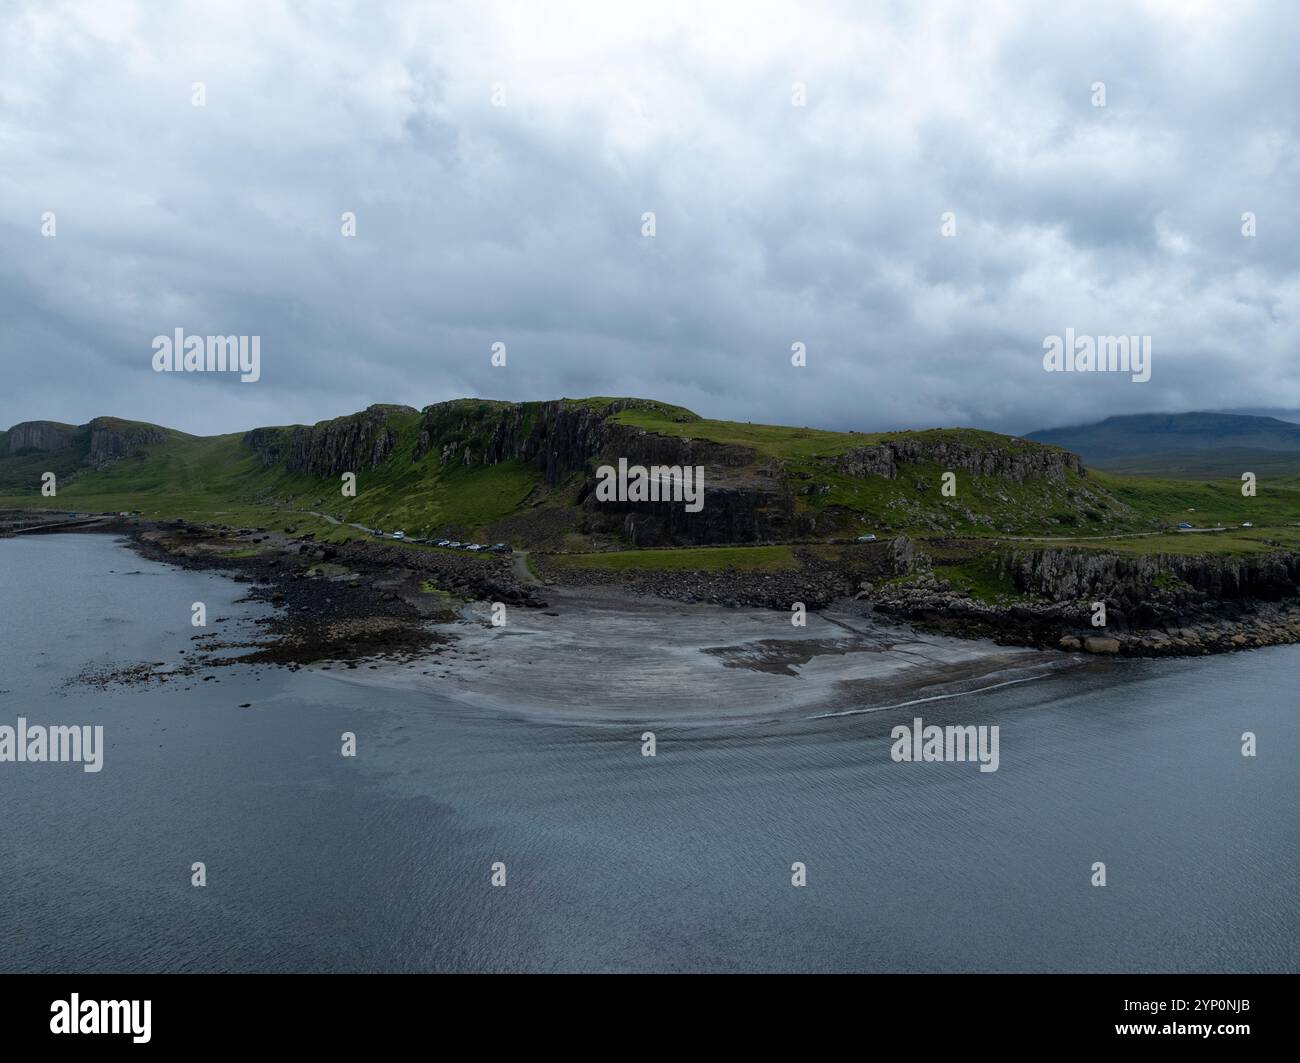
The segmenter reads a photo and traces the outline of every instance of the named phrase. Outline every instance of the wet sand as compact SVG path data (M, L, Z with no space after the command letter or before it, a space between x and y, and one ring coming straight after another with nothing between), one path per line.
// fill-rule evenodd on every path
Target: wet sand
M553 588L548 609L507 609L503 626L492 626L489 603L467 605L456 622L434 625L434 630L451 638L431 654L406 662L374 662L374 666L335 674L344 681L425 689L473 706L533 717L645 723L817 715L891 707L914 700L945 697L1079 666L1078 656L921 633L867 616L861 603L846 601L807 616L806 627L793 627L788 612L687 604L603 590Z

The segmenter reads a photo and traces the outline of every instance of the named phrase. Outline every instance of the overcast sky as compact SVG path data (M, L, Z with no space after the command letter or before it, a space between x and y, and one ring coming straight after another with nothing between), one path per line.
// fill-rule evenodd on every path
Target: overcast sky
M1289 3L752 3L246 3L0 2L0 425L40 418L77 422L108 413L205 433L319 420L383 401L419 406L454 397L649 396L722 418L861 429L969 425L1020 432L1131 411L1300 406L1300 158L1297 154L1299 4ZM185 332L261 336L260 382L152 371L153 336ZM1065 332L1152 336L1152 379L1043 371L1043 339ZM506 343L506 367L490 365L492 343ZM807 366L790 365L794 342L807 344ZM343 211L355 212L357 236L341 235ZM1241 235L1245 211L1256 214L1257 236ZM955 214L956 235L941 235L944 212ZM794 106L794 82L806 85L806 106Z

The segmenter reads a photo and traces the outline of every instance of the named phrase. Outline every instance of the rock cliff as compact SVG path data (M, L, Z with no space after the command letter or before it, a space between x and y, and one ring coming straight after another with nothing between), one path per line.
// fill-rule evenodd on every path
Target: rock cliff
M90 442L89 461L92 466L101 468L119 460L139 453L143 447L167 442L167 433L155 425L123 421L116 418L100 417L89 422Z
M631 409L651 409L688 423L695 416L648 400L625 399L599 403L563 400L518 404L463 399L429 406L423 411L414 457L435 453L440 464L490 465L513 459L534 466L547 486L555 489L576 475L580 477L574 501L582 508L585 530L618 534L638 546L690 543L748 542L779 538L796 532L793 499L774 465L764 464L750 448L652 432L612 420L615 414ZM631 464L704 466L708 504L698 513L688 513L681 504L596 501L593 491L595 470L602 464L615 465L623 457Z
M938 441L902 437L851 449L834 462L839 472L858 477L879 476L891 479L897 478L899 464L934 464L950 470L963 470L978 476L995 477L1019 483L1035 478L1064 479L1067 472L1086 475L1079 455L1022 439L1012 437L1005 440L1005 446L977 446L948 440Z
M753 458L746 448L727 448L703 441L674 439L610 421L611 416L628 409L671 409L648 400L622 399L601 405L564 400L519 404L481 400L455 400L424 408L415 454L416 460L434 450L443 464L493 464L513 458L536 466L547 484L554 487L576 472L584 472L595 458L613 455L628 457L628 461L701 464L715 462L741 466Z
M72 445L80 429L76 426L49 421L30 421L14 425L8 432L8 454L15 454L33 451L47 452L62 449Z
M1008 571L1019 590L1059 600L1101 595L1138 600L1151 594L1154 588L1226 598L1245 597L1271 599L1296 596L1300 591L1300 555L1285 551L1233 556L1202 556L1168 555L1133 556L1047 549L1011 552L1006 562Z
M72 452L64 456L70 461L87 464L95 468L102 468L124 458L139 453L143 447L166 442L168 438L167 431L155 425L109 417L97 417L85 425L75 426L46 421L25 422L14 426L7 434L7 453L14 455L36 453Z
M400 432L389 422L394 414L416 415L417 411L411 407L376 404L361 412L306 426L255 429L245 434L244 440L267 467L282 463L288 472L324 478L375 467L387 458L400 440Z
M923 560L912 567L911 578L870 595L874 607L882 612L955 633L989 635L999 640L1099 653L1150 655L1211 652L1300 641L1300 554L1285 549L1248 555L1133 555L1050 548L1006 551L997 563L1017 595L1003 600L979 600L934 576ZM1105 603L1104 625L1094 627L1095 603Z

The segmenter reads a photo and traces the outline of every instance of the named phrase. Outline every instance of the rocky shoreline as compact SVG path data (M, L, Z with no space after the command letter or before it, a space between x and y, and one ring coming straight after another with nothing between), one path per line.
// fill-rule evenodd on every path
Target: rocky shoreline
M873 595L872 606L876 612L927 631L974 638L989 638L999 644L1055 648L1069 652L1149 657L1194 656L1300 642L1300 603L1284 601L1211 600L1194 604L1170 602L1163 621L1148 627L1131 627L1122 615L1108 614L1106 627L1093 627L1090 601L1000 604L984 602L952 590L943 580L921 578L912 583L884 588Z
M449 637L432 629L430 621L454 619L469 602L499 602L511 607L545 609L547 587L733 608L758 608L789 613L799 602L810 612L850 598L863 614L935 634L990 640L1000 645L1124 656L1192 656L1300 642L1300 557L1283 551L1250 558L1136 558L1048 549L1014 551L1003 557L1004 574L1020 593L1002 598L979 597L934 574L931 559L906 536L871 544L843 545L835 558L811 546L792 546L796 567L777 571L616 570L565 565L560 555L532 555L535 577L508 555L470 554L362 539L341 543L316 542L315 536L176 521L153 524L125 519L94 530L123 533L142 556L188 568L225 571L249 586L248 598L274 606L275 615L260 621L268 638L236 661L291 664L410 657L434 650ZM1106 625L1093 626L1096 602L1106 602Z
M965 631L1007 643L1130 656L1191 656L1300 642L1300 553L1280 547L1251 554L1121 554L1047 546L1007 550L996 556L997 573L1015 595L982 601L961 593L922 562L908 579L881 588L874 596L876 607L886 615L951 631Z
M279 663L294 666L324 662L342 662L353 668L358 660L375 658L406 659L433 650L448 637L430 630L429 621L452 618L459 603L474 600L500 601L528 609L547 605L532 588L519 585L507 557L476 557L367 542L317 543L310 533L301 537L222 526L207 527L180 521L136 528L126 533L130 543L142 556L189 569L228 571L236 581L250 584L247 599L272 605L277 613L259 621L268 638L250 653L210 663Z

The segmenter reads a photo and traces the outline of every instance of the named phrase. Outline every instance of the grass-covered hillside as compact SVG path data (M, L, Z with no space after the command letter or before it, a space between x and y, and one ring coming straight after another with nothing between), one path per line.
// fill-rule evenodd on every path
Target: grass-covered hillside
M687 410L647 400L596 398L520 404L465 399L424 408L383 406L312 426L289 426L201 438L154 426L103 417L83 426L31 421L0 434L0 507L87 511L140 511L145 518L173 517L268 528L307 527L332 538L363 534L347 524L493 541L570 555L603 554L570 564L631 568L649 565L710 567L673 550L726 549L728 565L785 566L789 555L773 544L833 542L869 533L937 540L1049 540L1112 550L1246 551L1294 537L1288 527L1300 523L1300 479L1260 477L1255 497L1243 497L1239 480L1157 479L1085 470L1074 456L1056 446L969 429L941 429L873 434L707 420ZM678 508L597 503L592 491L595 467L622 456L637 461L704 465L706 472L705 510L692 516ZM1256 528L1204 536L1171 533L1180 520L1199 526L1254 524ZM41 496L44 472L57 476L57 496ZM344 473L356 474L356 497L341 493ZM956 494L945 494L945 474L951 474ZM313 510L344 522L327 525Z

